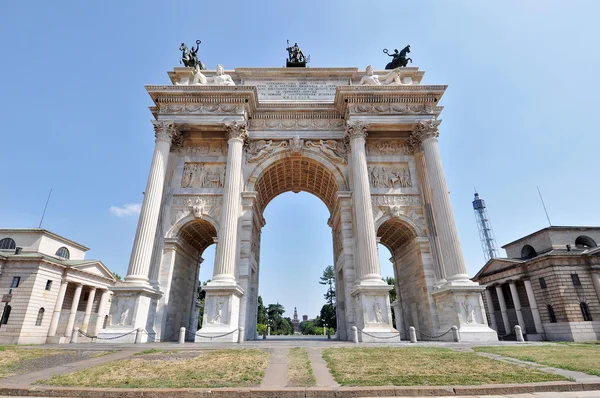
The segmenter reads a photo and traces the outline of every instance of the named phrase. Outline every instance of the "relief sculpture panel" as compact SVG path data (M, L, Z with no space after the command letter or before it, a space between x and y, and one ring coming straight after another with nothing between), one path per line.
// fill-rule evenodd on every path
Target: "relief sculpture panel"
M185 163L183 173L181 185L182 188L222 188L224 184L225 174L225 166L215 165L211 165L203 163Z
M367 155L395 155L399 154L404 155L410 154L410 152L404 141L396 140L378 140L376 141L367 141L366 147Z
M224 141L204 142L196 145L192 145L188 146L184 149L184 154L188 156L203 156L207 155L226 156L228 151L228 146L227 142L223 140Z
M412 182L410 172L407 166L388 166L383 165L379 166L369 166L368 169L369 177L371 186L375 188L403 188L412 187Z

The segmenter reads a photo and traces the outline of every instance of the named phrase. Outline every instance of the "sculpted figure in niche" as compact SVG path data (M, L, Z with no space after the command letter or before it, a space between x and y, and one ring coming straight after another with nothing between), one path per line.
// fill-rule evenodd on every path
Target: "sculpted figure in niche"
M122 313L120 318L119 321L118 325L120 326L125 325L126 322L129 314L129 308L126 308L124 312Z
M465 320L467 324L471 324L478 323L476 319L475 310L476 308L468 298L463 301L462 305L465 313Z
M274 146L272 140L267 141L263 140L259 140L251 143L247 151L248 155L247 162L250 163L257 162L265 157L269 154L273 152L276 148L283 147L287 147L287 142L283 141L275 145Z
M337 162L345 162L346 151L343 145L334 140L320 140L317 142L309 141L305 142L307 147L312 147L317 148L328 157L333 160Z
M383 320L382 311L378 301L376 297L373 304L374 318L376 323L383 323Z
M222 315L223 305L224 303L222 299L217 299L215 307L215 311L213 319L213 323L222 323Z

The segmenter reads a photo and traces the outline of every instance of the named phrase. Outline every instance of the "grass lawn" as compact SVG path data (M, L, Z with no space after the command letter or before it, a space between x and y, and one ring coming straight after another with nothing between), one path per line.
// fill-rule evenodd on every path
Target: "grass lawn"
M399 386L432 385L472 385L514 383L564 381L569 379L520 366L509 364L482 357L475 353L457 352L444 348L374 348L335 348L323 350L323 356L335 380L342 386L381 386L394 385Z
M583 372L592 375L600 376L600 345L596 344L578 344L564 344L537 346L517 346L501 347L477 347L473 350L506 356L558 368Z
M56 350L38 349L20 349L15 346L0 346L0 378L7 377L18 373L19 368L25 361L59 353L60 351Z
M161 388L246 387L259 385L263 378L270 355L264 351L252 349L244 350L220 350L201 352L197 356L186 359L177 357L178 352L153 352L130 359L112 362L69 374L56 376L38 383L60 386L69 386L119 388Z
M288 361L287 385L297 387L308 387L317 385L312 369L311 363L306 349L302 348L290 348L288 355Z

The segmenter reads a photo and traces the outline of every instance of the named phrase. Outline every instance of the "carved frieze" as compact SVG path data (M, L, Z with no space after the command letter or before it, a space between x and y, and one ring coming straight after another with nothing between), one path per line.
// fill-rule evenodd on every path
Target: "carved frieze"
M287 141L260 140L259 140L257 141L251 141L248 146L246 150L247 155L246 160L247 163L251 163L258 162L278 148L285 148L289 145Z
M403 188L412 187L412 182L410 172L407 166L388 166L383 165L379 166L368 166L369 179L372 187L377 188Z
M374 141L367 141L366 147L367 155L406 155L411 153L409 149L406 145L404 141L400 140L378 140Z
M251 128L257 130L324 130L339 129L344 126L344 120L340 119L251 119L250 124Z
M428 103L418 105L414 105L397 103L357 103L348 105L348 111L351 113L360 114L364 113L375 114L388 114L411 115L425 115L434 114L435 109L433 105Z
M420 195L416 194L405 194L403 195L371 195L372 206L421 206L421 202Z
M184 155L191 156L204 156L208 155L219 156L226 156L228 151L228 146L227 142L223 140L224 141L205 142L195 145L186 146L183 151Z
M185 163L183 173L181 185L182 188L222 188L224 184L225 174L225 166L215 165L210 165L203 163Z
M208 104L200 103L161 103L159 109L159 114L190 114L194 115L201 114L243 114L245 110L243 104L213 103Z
M306 141L305 145L308 148L315 148L320 152L324 154L329 158L335 162L342 163L347 163L347 153L345 145L341 141L331 140L319 140L317 141Z

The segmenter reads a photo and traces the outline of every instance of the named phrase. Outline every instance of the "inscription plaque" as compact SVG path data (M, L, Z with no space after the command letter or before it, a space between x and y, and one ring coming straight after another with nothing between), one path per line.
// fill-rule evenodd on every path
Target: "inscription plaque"
M256 86L259 100L262 101L301 101L334 102L336 86L349 84L347 80L334 80L312 79L280 79L276 80L266 79L253 79L244 81L244 85L251 86Z

